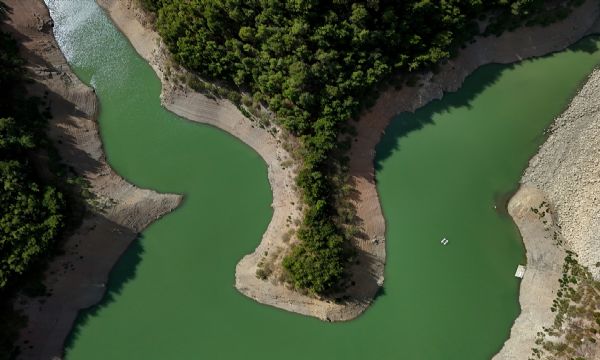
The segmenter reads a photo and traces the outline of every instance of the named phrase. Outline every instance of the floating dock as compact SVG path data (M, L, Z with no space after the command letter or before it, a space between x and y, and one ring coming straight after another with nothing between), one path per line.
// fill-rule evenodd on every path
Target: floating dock
M518 265L518 266L515 273L515 277L520 278L522 279L524 275L526 269L525 266L521 265Z

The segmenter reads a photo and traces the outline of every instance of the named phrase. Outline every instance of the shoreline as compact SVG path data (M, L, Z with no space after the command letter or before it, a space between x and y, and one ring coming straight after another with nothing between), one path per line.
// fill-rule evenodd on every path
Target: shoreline
M550 128L550 134L535 156L531 158L521 180L521 187L509 203L509 211L518 226L527 249L527 270L521 284L520 299L522 311L512 327L510 336L494 360L525 358L530 356L539 332L553 325L556 314L550 310L560 288L558 280L562 277L566 250L574 251L578 256L578 260L583 266L588 268L595 279L600 279L600 267L595 264L600 258L600 239L598 235L600 227L600 203L597 196L600 192L600 160L597 155L600 150L600 68L592 72L564 111L555 118ZM593 349L581 344L587 358L595 358L600 355L600 348ZM541 217L529 210L539 207L543 201L549 204L546 215Z
M290 231L297 228L293 220L302 220L302 211L297 205L302 203L295 186L295 166L285 165L292 160L290 154L280 145L279 128L275 136L266 129L261 128L244 116L234 104L225 99L213 100L174 80L173 72L180 75L188 74L182 69L174 69L171 65L168 51L157 33L150 28L146 13L130 0L96 0L113 23L129 41L138 54L148 62L161 81L161 104L168 110L188 120L213 126L229 133L249 146L260 155L267 165L268 171L268 178L273 195L273 215L260 243L252 253L243 257L237 264L235 287L242 294L262 304L273 306L284 310L314 317L327 321L342 321L354 319L368 307L379 286L370 275L355 281L361 295L352 297L356 300L343 304L338 304L326 299L311 297L290 289L277 278L277 274L270 276L266 281L257 278L256 272L260 262L266 259L276 266L280 264L286 251L295 240L286 240ZM268 260L264 254L269 254Z
M526 250L526 270L520 284L519 301L521 312L511 327L510 336L492 360L528 359L531 354L531 350L535 345L537 334L544 327L552 324L555 316L550 310L559 288L559 280L562 275L562 264L567 252L553 239L552 234L560 234L560 230L557 225L554 210L550 205L542 218L530 209L539 207L543 202L549 202L544 192L534 187L522 184L510 200L508 206L508 212L517 226Z
M391 89L382 93L373 107L363 114L356 124L358 135L350 151L350 182L357 191L358 198L354 203L357 209L357 214L368 234L384 238L385 224L376 185L375 170L375 148L386 129L395 116L403 112L413 112L433 100L440 99L445 93L458 91L466 77L481 66L494 63L507 64L560 51L589 35L600 33L600 7L596 2L588 0L563 21L546 27L521 28L498 37L480 38L459 52L458 56L445 63L437 74L428 73L421 77L417 86L398 90ZM563 112L550 127L552 132L529 163L515 192L508 202L508 213L521 232L528 262L528 270L520 285L519 300L521 312L511 327L510 336L493 360L527 359L535 345L537 332L554 321L554 315L550 309L555 298L561 276L564 251L544 237L542 219L528 217L521 209L527 203L548 198L551 205L560 202L569 210L563 215L560 204L555 214L548 215L557 228L558 236L563 236L559 227L573 215L573 202L569 203L566 194L557 192L558 185L552 181L557 172L568 173L568 168L560 167L560 160L564 163L571 154L563 147L562 159L555 161L555 152L559 139L549 150L547 145L552 139L561 118L570 111L574 101L589 84L589 78ZM600 259L600 238L596 237L595 251L590 251L583 265L591 265L591 259ZM594 199L596 207L596 233L600 233L600 201L599 197ZM585 240L594 240L589 236L583 240L579 236L575 252L591 247ZM586 225L591 228L594 217L584 216L588 207L576 213L589 220ZM570 194L575 193L580 178L570 183ZM546 195L544 191L547 186L553 188L555 194ZM596 162L596 179L600 178L600 164ZM600 267L596 266L594 275L600 278ZM565 242L570 245L569 234L564 234ZM593 184L593 176L586 176L586 181ZM594 155L587 151L587 159L594 159ZM368 242L363 242L362 246L373 248ZM545 166L536 166L536 162L545 162ZM600 193L600 186L596 186L596 194ZM571 133L570 138L577 137L577 133ZM594 193L589 190L585 194L589 196ZM599 73L595 71L596 77L600 77Z
M395 116L403 112L412 112L434 100L441 99L444 93L458 91L466 77L481 66L494 63L507 64L563 50L584 37L600 31L600 7L592 0L587 0L584 4L577 8L567 19L544 28L540 27L519 28L513 32L508 32L498 37L476 38L475 42L462 49L457 56L443 64L435 75L431 72L424 74L413 88L405 86L399 90L389 89L381 93L375 105L363 114L355 125L358 135L349 152L350 164L350 183L357 192L357 199L353 201L360 221L371 241L359 241L357 246L369 253L385 254L385 223L376 186L375 169L375 149L387 127ZM373 264L373 271L383 274L384 261Z
M268 166L268 175L273 195L274 214L260 244L253 253L244 257L236 267L236 288L243 294L263 304L329 321L344 321L354 319L366 310L383 284L385 267L385 220L382 212L376 187L374 165L375 147L390 121L399 113L414 110L442 97L444 93L458 90L465 78L482 65L493 63L507 64L563 50L588 35L598 32L599 27L600 8L593 0L589 0L575 10L567 19L546 27L521 28L498 37L476 38L475 42L459 52L458 56L446 62L437 74L427 73L420 79L421 85L416 87L384 91L373 107L363 114L357 124L358 135L350 151L350 183L357 192L357 200L353 200L362 230L366 236L366 240L354 239L360 265L351 267L352 278L358 285L350 288L345 294L354 299L343 305L339 305L299 294L274 281L266 282L256 278L255 273L262 253L276 251L289 246L281 239L282 233L275 234L275 227L284 228L286 215L291 214L293 218L299 218L299 212L289 206L276 206L282 203L282 188L284 184L293 188L293 172L288 173L287 182L282 181L281 164L286 155L274 158L265 153L269 147L271 154L282 150L277 144L260 147L241 129L252 123L246 119L246 126L237 119L244 119L231 102L224 100L214 101L188 88L183 88L166 77L164 73L168 66L168 52L157 34L149 28L145 13L129 0L96 0L113 22L128 39L139 54L149 62L163 83L161 98L163 106L177 114L188 119L215 126L229 132L250 146L259 153ZM236 123L232 125L231 120L213 116L219 107L226 110ZM288 194L288 199L298 200L297 194Z
M578 255L578 261L584 266L588 268L595 279L600 279L600 199L598 195L600 191L600 114L600 63L595 70L591 73L563 112L555 118L549 130L549 136L532 159L521 180L522 186L534 186L544 191L549 200L555 206L558 225L570 249Z
M374 107L362 115L357 125L358 137L350 152L350 181L360 197L354 202L368 240L356 240L360 259L370 259L361 263L371 265L352 268L357 284L348 294L357 300L349 304L341 305L302 295L280 284L258 280L255 273L264 252L272 253L289 244L282 240L287 230L287 215L298 220L302 212L292 204L299 203L294 184L294 169L282 165L290 156L278 145L278 139L246 119L233 104L225 100L211 100L168 79L165 73L169 66L166 51L156 33L146 27L143 14L132 6L132 0L96 0L141 56L148 61L162 82L161 103L169 110L187 119L217 127L233 135L253 148L267 164L269 181L273 192L273 217L259 245L253 253L245 256L236 267L236 288L243 294L261 303L330 321L350 320L360 315L371 303L383 281L385 258L385 223L376 188L374 167L375 147L393 116L403 111L413 111L448 92L457 90L468 75L480 66L492 62L509 63L562 50L581 38L598 30L598 6L591 0L579 7L564 21L545 28L524 28L497 38L480 38L442 66L442 71L436 75L425 74L423 86L382 92ZM180 196L158 194L152 191L138 189L127 183L110 169L105 160L96 122L98 104L94 93L73 75L52 34L48 11L41 0L7 0L8 6L22 10L9 13L9 18L15 18L12 31L26 35L35 44L19 41L31 56L39 56L49 64L27 65L36 75L37 83L31 87L34 93L46 88L51 89L53 119L49 136L56 141L67 135L70 142L58 147L65 162L74 164L76 169L84 168L88 157L100 165L83 174L92 183L92 191L101 198L116 199L119 205L85 219L79 231L68 240L65 246L66 254L52 261L56 274L47 279L55 293L43 304L31 299L23 309L32 315L20 341L28 340L21 357L28 359L62 356L64 341L71 329L78 311L98 303L104 294L106 279L112 266L140 231L156 219L177 207L181 200ZM531 292L533 288L522 283L520 295ZM77 264L77 272L72 268L64 269L63 264ZM73 124L86 130L68 132ZM105 240L109 239L115 244L106 247ZM97 262L90 266L90 258Z
M180 204L182 196L174 194L160 194L151 190L141 189L129 183L114 172L106 162L97 122L99 106L95 93L73 74L52 33L53 24L46 6L41 0L4 0L8 6L7 19L2 25L2 29L12 34L19 44L19 52L26 62L26 72L33 82L27 86L28 94L41 97L47 91L53 117L48 123L48 133L60 155L62 161L73 168L77 174L87 180L94 204L88 203L87 213L80 226L64 240L63 253L52 259L44 275L44 283L51 295L41 298L30 298L20 295L15 301L15 306L28 317L27 326L21 331L18 343L20 350L19 359L47 359L63 357L65 339L71 331L80 310L96 305L104 296L109 273L117 261L142 230L159 218L172 211Z

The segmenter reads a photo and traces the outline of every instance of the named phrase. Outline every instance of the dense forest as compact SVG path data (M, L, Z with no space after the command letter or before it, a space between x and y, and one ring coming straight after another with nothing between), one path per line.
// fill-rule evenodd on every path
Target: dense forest
M206 80L249 95L254 103L262 104L274 114L277 123L300 140L302 147L300 156L302 164L296 179L307 209L297 235L299 241L283 261L289 280L295 287L315 293L325 293L337 284L344 272L348 251L348 235L343 229L345 224L338 211L337 194L344 169L338 150L348 147L351 131L348 120L357 118L359 114L376 96L378 89L393 83L397 84L407 76L433 68L476 35L493 35L523 25L548 24L566 16L572 8L583 1L500 0L438 1L424 0L414 1L369 0L363 1L335 0L140 0L145 7L157 14L157 29L177 62Z

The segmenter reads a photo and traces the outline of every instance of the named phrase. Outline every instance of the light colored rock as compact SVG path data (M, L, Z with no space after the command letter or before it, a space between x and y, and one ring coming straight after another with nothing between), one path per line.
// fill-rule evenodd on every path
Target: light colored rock
M555 120L549 137L532 160L522 179L522 183L536 187L544 191L556 209L557 219L568 248L577 253L579 261L582 265L587 266L596 279L600 279L600 267L595 266L600 260L600 70L595 70L564 113Z
M528 359L535 342L538 331L542 331L542 326L548 326L553 323L554 315L550 310L553 301L559 288L558 280L562 275L562 267L566 253L563 248L557 245L562 239L560 235L560 229L556 226L553 208L539 205L548 202L543 192L533 187L523 185L508 203L508 211L517 225L527 250L527 269L521 283L519 300L521 307L521 313L512 326L510 337L505 343L501 351L492 359L497 360ZM532 211L539 208L548 209L543 217ZM558 238L553 238L556 233Z

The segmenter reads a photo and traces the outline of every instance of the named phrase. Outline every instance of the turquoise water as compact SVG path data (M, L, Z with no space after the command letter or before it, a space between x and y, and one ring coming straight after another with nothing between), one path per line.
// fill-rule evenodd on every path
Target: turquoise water
M402 114L391 125L377 150L378 185L388 226L388 259L385 289L372 308L354 322L327 323L257 304L234 291L234 264L257 245L271 217L271 197L264 164L251 149L220 130L186 121L159 107L160 83L150 67L140 58L92 0L47 0L55 23L55 34L73 69L83 81L94 86L101 102L100 128L108 159L117 172L137 185L165 192L184 193L185 201L179 209L149 227L123 257L111 274L107 298L98 306L82 313L65 351L68 359L409 359L487 359L500 349L518 312L518 282L513 275L516 265L523 261L523 250L516 228L502 211L505 195L515 187L523 167L543 139L542 131L566 104L581 82L600 59L596 38L584 41L586 46L514 66L486 66L470 77L459 92L450 94L413 114ZM450 240L448 247L438 244L442 236Z

